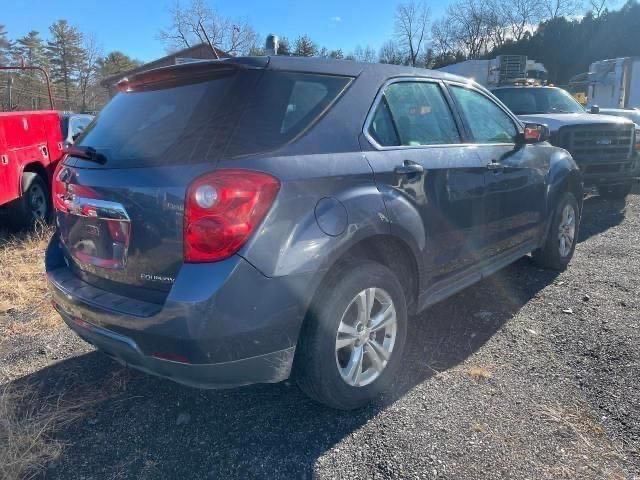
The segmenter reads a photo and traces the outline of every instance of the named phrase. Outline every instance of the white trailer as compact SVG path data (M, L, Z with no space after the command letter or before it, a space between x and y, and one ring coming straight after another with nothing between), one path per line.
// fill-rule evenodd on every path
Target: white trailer
M439 70L469 78L477 82L486 87L494 87L514 82L519 80L532 79L537 82L542 82L546 80L547 76L547 71L542 64L529 59L525 56L515 55L502 55L492 59L480 60L469 60L445 66L438 69Z
M588 106L596 106L604 108L640 108L640 57L623 57L614 59L607 59L592 63L589 68L588 81Z

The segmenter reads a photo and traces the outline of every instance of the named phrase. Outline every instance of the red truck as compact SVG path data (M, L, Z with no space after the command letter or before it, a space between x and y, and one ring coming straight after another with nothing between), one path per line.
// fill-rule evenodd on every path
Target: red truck
M51 179L56 165L63 155L63 149L71 144L94 117L90 115L63 113L55 110L47 73L41 67L23 66L0 67L0 70L37 70L43 73L48 87L51 110L37 111L0 112L0 210L11 225L20 228L30 227L38 220L47 220L50 216L52 206L50 191ZM5 222L4 217L0 222L0 226Z
M32 111L30 112L8 112L0 113L0 206L5 210L10 224L16 227L28 227L38 220L45 220L49 217L51 209L50 188L50 180L55 166L62 156L64 147L60 115L57 111Z

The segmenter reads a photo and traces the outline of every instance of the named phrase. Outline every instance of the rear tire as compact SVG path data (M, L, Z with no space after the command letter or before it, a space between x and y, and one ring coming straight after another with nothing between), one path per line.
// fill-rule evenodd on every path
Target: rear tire
M380 264L370 261L360 261L342 265L336 268L324 283L313 302L301 331L294 364L294 376L301 389L314 400L337 409L348 410L364 406L390 387L400 365L406 339L407 317L406 298L400 283L392 271Z
M573 256L579 232L580 214L579 206L577 201L573 194L566 192L561 197L553 214L552 224L544 245L540 248L532 252L533 259L538 265L544 268L560 271L564 271L567 267Z
M598 192L600 196L606 199L616 200L625 199L630 193L633 187L632 183L626 183L621 185L599 186L598 188Z
M30 229L34 227L37 222L48 222L51 215L51 201L49 189L46 182L40 175L30 172L25 172L22 178L22 195L9 206L8 211L9 221L12 227L19 229Z

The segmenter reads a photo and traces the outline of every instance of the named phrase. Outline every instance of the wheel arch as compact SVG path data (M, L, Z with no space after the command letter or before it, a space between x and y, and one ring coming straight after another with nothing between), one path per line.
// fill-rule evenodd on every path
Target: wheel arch
M582 208L584 192L582 173L568 152L559 149L552 157L548 178L547 209L547 219L554 212L556 204L563 193L568 192L572 193L576 199L581 210Z
M356 263L360 260L369 260L377 262L390 269L396 275L404 290L407 300L407 307L410 314L415 313L421 284L421 271L416 254L408 243L399 237L392 234L385 233L372 235L353 243L334 256L313 294L309 304L310 308L318 294L332 282L334 273L347 263Z
M35 161L30 163L25 164L22 173L20 177L20 194L22 195L25 191L27 187L35 176L40 176L44 180L47 185L47 188L50 188L49 181L49 175L46 167L39 162Z

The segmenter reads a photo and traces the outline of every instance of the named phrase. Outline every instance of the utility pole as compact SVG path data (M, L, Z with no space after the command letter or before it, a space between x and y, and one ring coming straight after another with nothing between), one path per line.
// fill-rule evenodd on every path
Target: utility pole
M10 73L7 76L7 96L8 106L7 111L12 111L13 109L12 94L12 89L13 79Z

